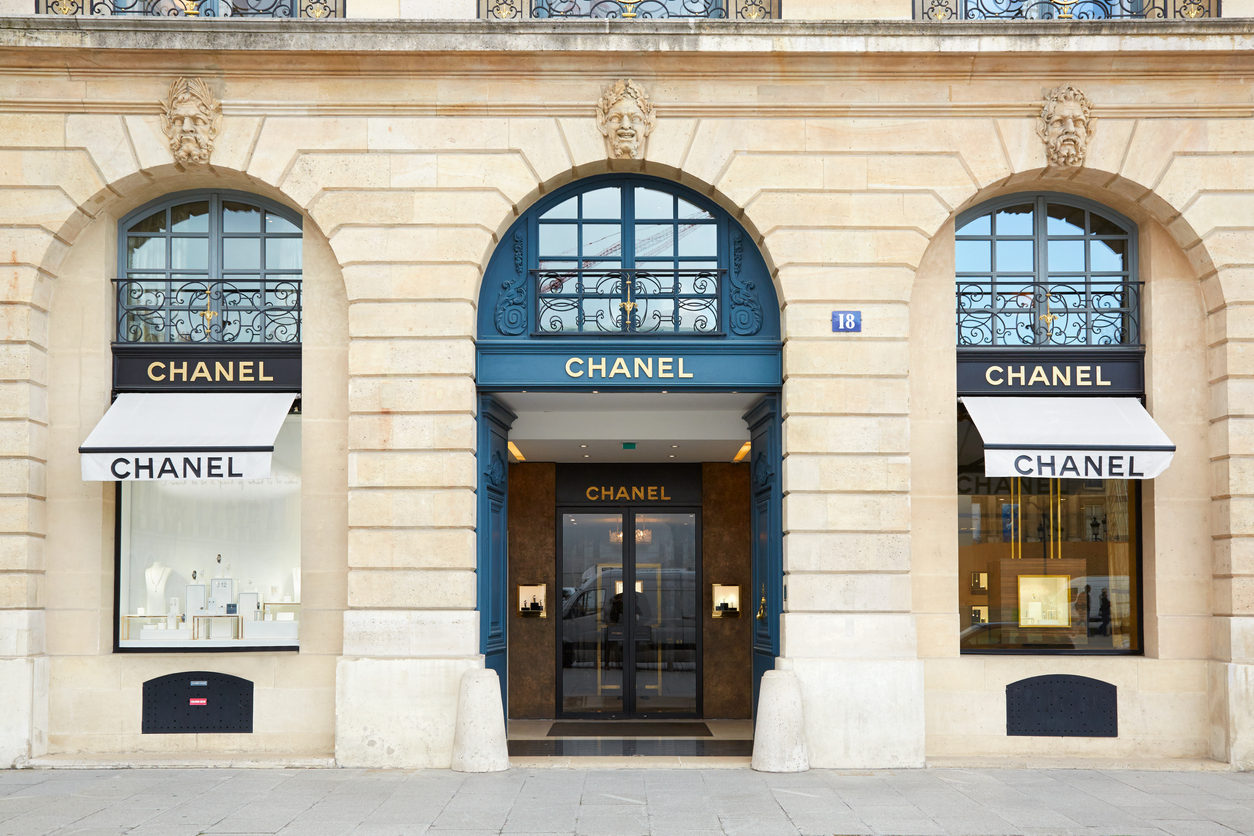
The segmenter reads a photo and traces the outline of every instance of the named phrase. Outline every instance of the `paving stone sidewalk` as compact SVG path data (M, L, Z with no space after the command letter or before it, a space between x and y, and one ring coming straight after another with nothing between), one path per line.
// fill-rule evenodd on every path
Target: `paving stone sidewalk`
M632 770L518 769L491 775L463 775L445 771L381 771L338 769L135 769L86 771L50 770L0 771L0 836L199 836L203 834L310 836L492 836L507 834L558 836L778 836L867 834L961 836L1230 836L1254 833L1254 773L940 769L862 772L816 770L798 775L767 775L745 770Z

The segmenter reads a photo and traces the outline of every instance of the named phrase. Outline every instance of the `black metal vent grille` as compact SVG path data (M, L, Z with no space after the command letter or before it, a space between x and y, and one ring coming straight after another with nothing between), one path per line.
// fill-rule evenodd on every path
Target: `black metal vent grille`
M253 683L245 679L217 672L193 671L167 675L146 681L143 687L143 709L142 730L144 734L228 733L253 733Z
M1006 686L1007 736L1118 737L1116 685L1087 677L1074 675L1047 675L1023 679Z

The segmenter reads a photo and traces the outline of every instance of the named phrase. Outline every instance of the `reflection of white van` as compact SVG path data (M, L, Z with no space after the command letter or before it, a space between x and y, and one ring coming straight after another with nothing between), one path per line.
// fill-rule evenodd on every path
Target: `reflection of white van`
M680 662L695 663L699 621L695 571L684 569L653 570L642 568L637 570L635 628L638 664L659 663L669 668ZM598 651L602 665L622 659L621 644L625 640L628 614L624 610L621 568L603 570L598 577L589 578L564 603L562 615L563 667L598 665Z

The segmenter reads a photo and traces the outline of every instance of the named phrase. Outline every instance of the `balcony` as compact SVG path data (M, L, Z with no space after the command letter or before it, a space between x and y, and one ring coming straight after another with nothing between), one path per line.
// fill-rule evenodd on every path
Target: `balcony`
M617 19L634 20L697 19L747 21L776 19L780 17L780 0L479 0L479 18L491 20Z
M1220 0L913 0L914 19L919 21L948 22L966 20L1038 20L1083 21L1124 19L1147 20L1191 20L1220 17Z
M576 269L544 269L531 271L536 303L534 335L628 336L641 335L666 336L710 336L724 333L721 311L726 271L717 269L668 270L662 269L630 269L603 271Z
M117 343L301 343L302 283L300 276L286 276L282 278L218 280L195 278L172 280L138 277L114 280L117 304Z
M63 16L113 16L136 17L148 16L200 18L295 18L314 20L345 17L345 0L36 0L36 14Z

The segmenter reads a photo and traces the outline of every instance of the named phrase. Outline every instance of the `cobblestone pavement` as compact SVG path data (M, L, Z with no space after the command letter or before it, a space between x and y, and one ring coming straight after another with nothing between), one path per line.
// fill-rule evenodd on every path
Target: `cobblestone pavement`
M0 771L0 833L4 836L199 836L203 834L310 836L484 836L500 834L546 834L562 836L796 836L800 834L899 834L1145 836L1229 836L1254 833L1254 773L938 769L881 772L815 771L797 775L765 775L746 770L582 769L518 769L491 775L463 775L445 771L375 771L340 769L137 769L86 771L54 770Z

